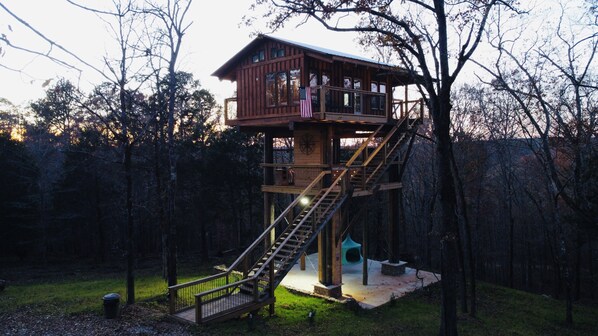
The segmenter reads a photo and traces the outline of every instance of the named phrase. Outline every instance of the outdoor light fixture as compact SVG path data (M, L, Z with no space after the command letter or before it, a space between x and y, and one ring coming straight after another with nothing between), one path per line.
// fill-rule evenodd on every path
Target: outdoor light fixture
M310 200L308 197L302 197L300 200L300 204L304 206L308 205Z

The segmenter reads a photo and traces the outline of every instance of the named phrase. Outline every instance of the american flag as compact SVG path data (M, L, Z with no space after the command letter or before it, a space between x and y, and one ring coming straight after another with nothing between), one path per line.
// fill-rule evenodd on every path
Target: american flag
M301 117L306 118L312 118L313 116L312 111L311 96L311 92L310 87L301 87L300 90L300 107Z

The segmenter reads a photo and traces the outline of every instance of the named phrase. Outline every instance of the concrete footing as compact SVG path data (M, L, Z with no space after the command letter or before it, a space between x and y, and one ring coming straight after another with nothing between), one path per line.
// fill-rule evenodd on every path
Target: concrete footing
M401 261L398 263L391 263L387 260L380 262L381 266L381 273L385 275L392 276L399 276L405 274L405 270L407 263L403 261Z

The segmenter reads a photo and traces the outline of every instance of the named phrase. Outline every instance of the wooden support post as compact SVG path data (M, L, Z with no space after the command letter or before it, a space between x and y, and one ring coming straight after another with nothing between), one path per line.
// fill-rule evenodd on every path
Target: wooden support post
M270 298L274 298L274 283L275 271L274 269L275 265L274 260L271 260L269 270L269 296ZM272 302L269 306L269 314L270 316L274 315L274 302Z
M408 114L409 110L408 101L408 85L405 85L404 90L404 102L405 106L404 113L407 114Z
M300 270L305 271L306 269L306 255L307 254L303 253L300 258Z
M331 227L330 244L331 278L331 285L338 285L342 284L342 249L341 247L342 243L341 239L336 239L336 237L341 235L342 226L343 218L342 207L335 212L329 225Z
M400 224L399 215L399 189L390 189L388 193L389 204L388 209L388 230L389 252L388 261L391 263L399 263L400 259L399 242L399 222ZM389 183L399 182L399 168L397 164L392 164L388 173L389 179Z
M362 255L363 259L362 268L362 284L367 287L368 283L368 253L369 221L370 216L369 215L364 218L362 237ZM372 197L374 196L369 196ZM365 210L368 211L370 210Z
M175 289L169 289L169 309L170 315L176 314L175 313L175 309L176 311L175 305L177 293L177 290Z
M264 193L264 229L268 228L272 223L274 219L274 210L273 193ZM271 132L266 132L264 142L264 164L273 163L273 137ZM264 185L274 185L274 180L273 167L264 167ZM274 240L271 235L270 239L266 239L264 243L266 250L270 247Z
M196 307L195 314L195 319L197 324L203 323L202 322L202 308L201 297L196 295L195 298Z

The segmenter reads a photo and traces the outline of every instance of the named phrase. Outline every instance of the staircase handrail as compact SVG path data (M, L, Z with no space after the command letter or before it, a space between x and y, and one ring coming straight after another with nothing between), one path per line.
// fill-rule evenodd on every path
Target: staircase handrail
M347 161L345 165L346 167L350 167L353 163L361 154L365 148L367 148L368 144L372 142L375 137L384 126L384 124L381 124L360 146L355 152L351 158Z
M269 227L265 229L259 237L235 260L225 271L200 279L172 286L169 287L169 290L178 290L182 288L203 283L227 276L237 267L250 252L264 240L286 215L301 199L303 197L325 176L332 172L328 170L320 173L303 191L276 219Z
M373 159L386 144L394 134L400 127L408 118L405 116L400 119L399 119L397 123L393 128L386 136L380 144L376 148L369 156L362 164L361 166L366 168Z
M315 210L334 188L339 183L346 173L347 173L348 169L344 168L343 170L336 179L310 210L295 227L291 232L275 250L263 264L255 273L255 275L261 274L265 268L273 259L280 251L288 241L312 214Z

